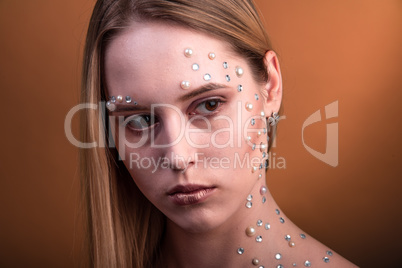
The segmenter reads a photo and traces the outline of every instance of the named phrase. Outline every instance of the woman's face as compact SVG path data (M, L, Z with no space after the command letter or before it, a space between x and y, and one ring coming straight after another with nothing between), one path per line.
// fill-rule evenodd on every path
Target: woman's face
M217 227L228 220L240 217L245 208L246 198L257 183L262 183L265 171L263 153L266 149L266 142L264 108L264 98L261 93L266 85L255 81L245 60L234 53L226 43L202 34L183 28L154 23L135 23L123 33L117 36L108 46L105 57L106 82L109 98L116 97L117 101L110 104L112 120L115 124L115 139L119 153L136 184L146 197L173 222L183 229L196 232ZM126 103L126 96L132 97L131 103Z

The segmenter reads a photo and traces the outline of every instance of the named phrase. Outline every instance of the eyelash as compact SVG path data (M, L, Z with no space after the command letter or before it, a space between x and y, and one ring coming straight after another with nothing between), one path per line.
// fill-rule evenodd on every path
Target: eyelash
M143 132L157 126L159 123L159 121L157 117L147 114L135 114L137 115L132 115L124 118L124 123L123 121L124 126L128 127L131 131L137 135L141 136ZM218 113L222 104L226 103L227 102L223 100L215 97L216 98L207 99L193 105L191 106L195 106L194 110L196 110L204 105L204 107L209 103L214 102L216 106L212 111L200 113L192 112L189 113L190 116L199 116L199 115L207 117L212 116L217 113ZM136 117L137 118L142 121L137 121L138 124L143 124L144 128L141 128L141 129L129 126L130 122L135 122ZM150 125L150 122L154 122L154 124ZM146 120L145 117L149 117Z

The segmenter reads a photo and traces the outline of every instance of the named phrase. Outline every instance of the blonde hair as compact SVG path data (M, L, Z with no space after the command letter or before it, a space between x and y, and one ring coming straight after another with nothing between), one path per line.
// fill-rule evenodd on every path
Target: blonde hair
M268 76L264 62L264 55L271 47L268 37L252 0L98 0L93 11L87 35L84 57L82 80L82 102L95 104L105 101L106 91L103 72L104 53L111 40L134 21L161 21L190 28L213 36L230 44L233 50L248 61L256 80L267 81ZM97 146L91 149L81 149L80 154L82 186L85 207L87 231L87 247L90 267L151 267L157 261L165 224L165 216L150 203L139 190L122 162L118 160L118 154L115 148ZM106 115L98 110L88 109L81 116L81 141L90 143L96 140L104 142L108 139L107 132L108 124Z

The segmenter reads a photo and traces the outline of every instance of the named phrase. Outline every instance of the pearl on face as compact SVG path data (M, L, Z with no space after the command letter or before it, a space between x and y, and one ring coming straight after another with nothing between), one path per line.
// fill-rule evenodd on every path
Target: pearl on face
M192 56L193 52L194 51L190 48L186 48L184 52L184 55L188 58L190 58Z
M251 237L255 235L256 233L256 231L254 227L250 226L248 227L247 227L245 231L247 236Z
M246 110L250 112L252 111L253 107L254 106L250 103L246 103Z
M259 265L259 260L256 258L255 257L252 261L252 264L255 266Z
M267 193L267 188L264 186L263 185L260 189L260 194L263 195Z
M210 52L208 56L210 60L214 60L216 58L216 54L214 52Z
M181 84L181 88L184 89L189 89L191 85L192 84L188 81L182 81Z
M289 247L295 247L295 242L291 241L289 241Z
M236 66L235 70L236 74L239 78L243 76L244 72L244 71L240 66Z
M112 112L113 111L116 109L116 105L110 101L109 100L106 104L107 109Z
M123 101L123 97L120 95L118 96L117 97L117 101L120 103L124 102Z

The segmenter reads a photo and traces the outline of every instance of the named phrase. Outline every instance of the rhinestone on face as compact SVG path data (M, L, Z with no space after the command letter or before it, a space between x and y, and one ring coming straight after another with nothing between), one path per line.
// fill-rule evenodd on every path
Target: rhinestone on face
M262 186L260 189L260 194L263 195L267 193L267 189L266 186Z
M253 197L251 194L249 195L248 195L247 199L248 201L252 201Z
M184 89L189 89L191 85L189 81L182 81L181 84L181 88Z
M119 103L123 102L123 98L120 94L118 97L117 95L117 100Z
M280 264L276 266L278 267L276 268L284 268L284 266Z
M251 136L247 136L246 140L249 141L251 141Z
M258 100L259 100L259 95L257 94L255 94L255 99Z
M330 259L328 257L324 257L323 260L325 263L329 263Z
M230 82L231 80L230 76L229 75L225 75L227 76L225 77L227 82Z
M111 102L114 103L116 102L116 97L114 96L113 95L110 99Z
M186 48L184 52L185 56L189 58L192 56L193 52L194 51L190 48Z
M110 101L109 100L106 104L107 109L112 112L116 109L116 105Z
M275 211L277 215L280 215L280 213L279 209L276 209Z
M259 179L263 178L262 177L262 174L259 174Z
M243 76L244 72L243 68L242 68L239 66L238 65L235 69L236 74L239 78Z
M271 228L269 223L266 223L265 225L265 229L268 230Z
M255 257L252 261L252 264L256 266L259 264L259 260L256 258Z
M281 216L280 219L279 219L281 223L284 223L285 221Z
M304 264L306 267L311 267L311 262L307 260L306 260Z
M275 259L280 260L282 257L283 256L279 253L278 252L275 256Z
M304 234L300 234L300 236L302 239L306 239L306 235Z
M262 157L264 158L268 157L267 156L266 152L263 152Z
M256 122L255 123L255 119L252 119L251 121L251 125L254 126Z
M245 230L247 236L251 237L255 235L256 231L254 227L250 226L246 228L246 232Z
M253 173L257 172L258 168L254 166L253 168L252 166L252 173Z
M241 255L244 253L244 248L238 248L237 251L238 254Z
M195 63L192 65L192 70L197 71L198 71L200 67L199 64Z
M126 96L125 99L126 104L127 103L131 103L132 102L132 98L130 96Z
M248 201L246 204L247 209L248 208L251 208L252 206L252 202Z
M262 200L263 205L266 201L266 199L265 195L262 199Z
M212 77L211 76L210 74L205 74L204 77L205 82L206 81L210 81Z
M333 255L332 251L327 251L327 255L329 256L333 256Z
M264 268L264 266L260 266L257 268Z
M210 52L208 56L210 60L214 60L216 58L216 54L214 52Z
M254 106L250 103L246 103L246 110L250 112L252 111L253 107Z
M262 135L261 131L258 131L257 134L258 138L259 137Z
M227 62L223 62L223 67L224 69L228 69L229 66Z
M259 168L260 170L263 169L263 164L260 164Z
M262 110L260 114L263 119L265 116L265 112L263 111Z
M262 236L257 236L256 238L256 242L257 242L261 243L262 241Z
M295 247L295 243L293 241L289 241L289 247Z
M286 241L290 241L291 240L291 236L290 235L286 235L285 238Z
M243 91L243 87L244 86L240 85L238 87L238 92L242 92Z
M258 220L257 222L257 226L261 227L263 225L263 221L262 220Z
M265 134L267 134L267 129L265 127L263 130L264 135Z
M256 148L256 144L253 144L252 147L253 152Z
M292 264L294 268L295 267L298 265L295 263Z

